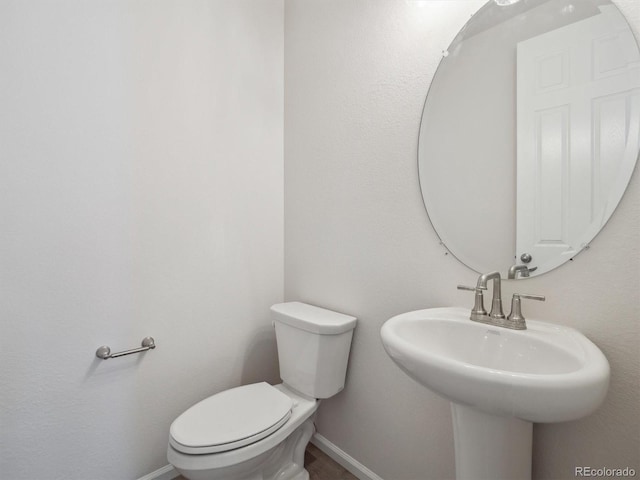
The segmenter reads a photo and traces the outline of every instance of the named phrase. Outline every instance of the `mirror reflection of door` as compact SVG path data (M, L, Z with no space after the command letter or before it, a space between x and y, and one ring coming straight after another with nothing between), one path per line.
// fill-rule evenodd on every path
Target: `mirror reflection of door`
M502 6L489 0L456 36L441 61L431 83L423 111L418 150L419 183L429 219L442 244L459 260L477 272L500 271L504 277L514 263L520 263L523 252L532 255L530 278L555 269L582 251L604 226L624 194L640 152L640 54L636 40L621 11L609 0L526 0Z
M517 198L516 259L526 252L533 257L529 267L543 266L554 268L582 249L604 224L617 204L625 188L615 183L620 178L628 178L633 170L640 142L637 123L640 110L640 60L634 38L619 10L613 5L600 6L600 14L518 43L517 48ZM620 175L620 171L628 171L628 175Z

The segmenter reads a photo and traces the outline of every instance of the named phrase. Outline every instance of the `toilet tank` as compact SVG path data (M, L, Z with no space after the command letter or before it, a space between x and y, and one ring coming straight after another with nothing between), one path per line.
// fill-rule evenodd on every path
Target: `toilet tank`
M308 396L321 399L330 397L341 391L344 387L347 365L352 337L356 322L355 317L299 302L288 302L271 306L276 333L281 378L286 385Z

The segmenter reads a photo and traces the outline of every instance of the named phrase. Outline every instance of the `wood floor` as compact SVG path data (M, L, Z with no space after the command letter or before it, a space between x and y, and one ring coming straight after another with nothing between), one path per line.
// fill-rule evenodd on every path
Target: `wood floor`
M342 467L314 445L309 442L305 454L305 467L308 471L310 475L310 480L359 480L355 476Z
M325 454L314 445L309 442L305 454L305 467L308 471L310 475L310 480L358 480L357 478ZM183 476L178 476L173 480L186 480Z

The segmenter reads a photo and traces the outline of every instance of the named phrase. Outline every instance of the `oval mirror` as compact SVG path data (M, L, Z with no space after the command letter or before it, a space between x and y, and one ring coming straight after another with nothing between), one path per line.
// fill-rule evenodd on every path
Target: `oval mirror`
M477 272L500 271L505 277L510 267L517 278L542 274L566 262L582 251L604 226L618 204L633 173L640 147L640 55L636 40L620 10L608 0L491 0L472 17L445 52L429 89L422 117L418 154L420 184L428 216L443 244L455 257Z

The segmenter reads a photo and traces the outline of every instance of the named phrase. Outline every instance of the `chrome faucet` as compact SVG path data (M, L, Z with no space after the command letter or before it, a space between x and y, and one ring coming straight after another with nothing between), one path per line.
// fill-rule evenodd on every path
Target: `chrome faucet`
M494 325L499 325L504 322L505 316L502 309L501 290L501 277L499 272L495 271L486 274L482 274L478 279L476 287L458 286L457 288L461 290L475 291L475 303L470 316L471 320ZM487 290L487 284L491 279L493 282L492 303L489 315L484 307L483 298L483 291Z
M515 264L517 265L513 265L509 268L508 275L508 279L514 279L518 278L518 273L523 278L528 278L532 272L534 272L539 267L529 267L526 265L519 265Z
M519 272L521 277L529 277L530 271L527 265L519 265L515 264L517 265L513 265L509 268L508 275L508 279L516 279Z
M521 299L528 299L541 301L545 301L545 296L537 295L513 293L511 311L508 317L506 327L519 330L524 330L527 328L524 316L522 315L521 306Z
M475 302L470 315L471 320L496 326L520 330L526 329L525 319L521 311L521 298L545 301L545 296L514 293L512 300L512 310L510 316L505 318L502 307L501 290L501 277L499 272L496 271L480 275L476 287L460 286L456 287L461 290L475 291ZM493 281L492 304L490 314L485 311L483 300L483 293L487 288L487 283L492 280Z
M487 273L482 275L478 279L476 288L487 288L487 284L489 280L493 280L493 286L491 310L488 316L492 319L504 319L505 317L502 307L501 290L501 274L497 271Z

